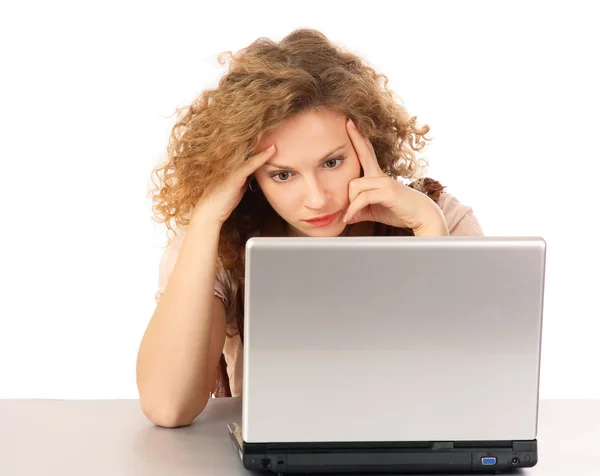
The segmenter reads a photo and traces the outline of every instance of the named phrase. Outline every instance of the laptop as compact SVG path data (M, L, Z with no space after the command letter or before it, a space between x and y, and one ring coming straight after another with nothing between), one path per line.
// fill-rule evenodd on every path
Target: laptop
M229 424L229 433L246 469L276 473L353 473L500 472L534 466L538 460L537 429L546 243L541 237L402 237L266 238L249 239L246 251L244 374L241 424Z

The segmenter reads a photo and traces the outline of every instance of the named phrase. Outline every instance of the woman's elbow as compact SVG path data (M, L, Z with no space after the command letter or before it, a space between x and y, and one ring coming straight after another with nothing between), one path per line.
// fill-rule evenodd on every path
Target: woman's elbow
M182 408L181 406L172 404L151 404L144 399L140 399L141 408L143 413L149 421L158 426L166 428L177 428L191 425L195 419L204 409L207 403L208 399L200 405L193 408Z

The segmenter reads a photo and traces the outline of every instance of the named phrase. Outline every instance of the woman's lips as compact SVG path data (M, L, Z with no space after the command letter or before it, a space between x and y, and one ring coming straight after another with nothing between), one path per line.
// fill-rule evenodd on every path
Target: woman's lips
M334 222L339 215L340 212L336 212L331 214L318 217L314 219L308 219L303 221L305 221L313 226L322 227L326 226Z

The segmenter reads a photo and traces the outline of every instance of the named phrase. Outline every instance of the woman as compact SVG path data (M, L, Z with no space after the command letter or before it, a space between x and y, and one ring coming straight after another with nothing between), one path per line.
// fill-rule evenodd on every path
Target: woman
M211 395L240 395L242 386L243 305L244 245L251 236L430 235L482 235L480 227L470 208L461 204L435 180L419 178L426 163L416 155L425 145L428 126L419 127L386 87L387 79L350 53L338 49L322 34L313 30L297 30L278 43L262 38L236 54L216 89L206 91L184 111L172 132L166 163L156 169L155 214L174 234L161 259L157 305L140 346L137 365L137 379L142 409L151 422L168 427L188 425L202 411ZM410 185L403 184L398 178L411 179Z

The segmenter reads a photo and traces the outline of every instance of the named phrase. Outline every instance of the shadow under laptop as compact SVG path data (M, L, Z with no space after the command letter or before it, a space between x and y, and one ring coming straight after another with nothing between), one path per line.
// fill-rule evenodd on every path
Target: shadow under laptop
M456 473L452 473L448 472L444 473L425 473L421 472L415 473L383 473L350 472L346 473L307 473L311 476L388 476L474 476L496 474L495 472L478 472ZM512 475L516 476L521 475L526 475L527 473L523 468L517 468L507 472L498 473L501 474ZM249 471L248 474L255 476L264 476L270 474L277 474L275 473L266 473L258 471Z
M507 472L498 473L492 472L478 472L456 473L424 473L420 472L416 473L373 473L359 472L351 473L353 472L345 473L307 473L311 476L388 476L480 476L494 474L503 474L516 476L529 474L524 469L520 468L515 469ZM248 471L247 475L260 476L264 476L270 474L277 474L275 473L266 473L258 471ZM290 475L294 473L286 473Z

